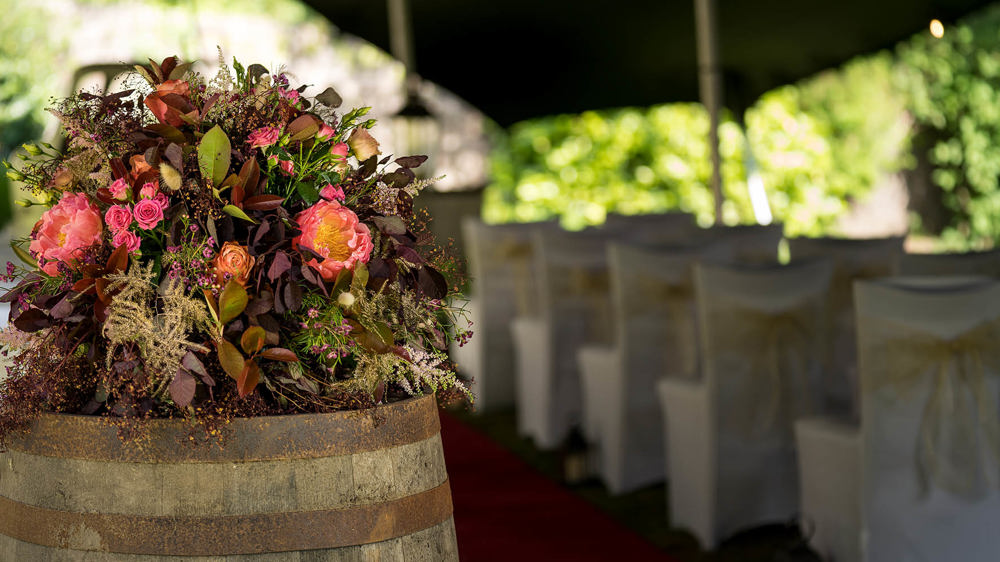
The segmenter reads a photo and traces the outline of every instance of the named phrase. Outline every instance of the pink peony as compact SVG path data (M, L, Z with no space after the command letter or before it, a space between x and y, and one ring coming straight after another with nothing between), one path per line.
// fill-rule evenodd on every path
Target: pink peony
M155 227L164 218L163 213L163 209L159 202L151 199L144 199L135 204L133 211L134 217L139 227L144 230L149 230Z
M58 204L45 212L35 228L29 248L30 252L36 256L40 263L45 262L42 268L46 273L53 276L58 274L57 262L62 262L73 266L79 258L79 250L100 243L103 231L103 226L99 210L88 198L85 193L68 193L63 195Z
M107 211L105 215L105 222L112 232L117 233L128 228L132 221L132 212L127 206L119 205L112 205Z
M321 123L319 132L317 134L317 139L326 141L332 139L336 132L334 129L325 123Z
M278 165L281 170L285 175L292 176L294 175L294 162L287 160L279 160Z
M340 186L335 187L329 183L320 190L320 196L327 200L336 200L343 202L345 198L345 194Z
M127 230L123 230L113 235L112 244L115 248L125 245L129 252L134 252L139 249L141 242L141 238L134 232Z
M128 199L129 195L130 187L124 178L119 178L112 183L109 187L109 190L115 199L124 201Z
M335 201L321 201L295 216L302 234L292 240L293 247L298 248L299 244L307 247L325 258L322 262L312 259L305 263L320 273L324 280L333 281L342 269L352 270L357 262L367 263L373 250L373 245L368 227L360 222L354 212Z
M159 190L157 185L150 182L146 182L141 188L140 191L140 195L142 198L151 199L155 197Z
M271 126L265 126L257 129L248 136L247 141L251 146L251 148L265 147L270 146L276 143L280 136L280 130Z

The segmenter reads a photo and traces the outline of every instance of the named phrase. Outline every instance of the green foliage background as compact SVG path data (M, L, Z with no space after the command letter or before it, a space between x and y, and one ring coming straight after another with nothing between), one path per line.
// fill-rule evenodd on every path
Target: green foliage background
M746 146L751 147L775 217L791 235L837 234L836 219L853 201L862 200L888 175L905 170L914 184L929 184L932 203L910 217L914 232L936 236L942 249L992 248L1000 237L1000 5L995 5L947 28L942 40L922 31L890 51L857 58L841 67L765 94L745 113L746 142L739 127L729 118L720 132L726 197L723 219L728 224L753 221L746 183ZM493 158L494 181L485 194L484 217L494 223L559 217L569 229L600 223L607 212L633 213L681 210L695 213L702 224L712 222L705 112L697 104L671 104L644 109L621 109L539 119L514 125Z

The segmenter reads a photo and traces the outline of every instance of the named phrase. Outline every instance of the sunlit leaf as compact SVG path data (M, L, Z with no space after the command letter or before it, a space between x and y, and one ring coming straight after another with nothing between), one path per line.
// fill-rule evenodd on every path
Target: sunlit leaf
M245 358L235 346L225 339L220 339L217 343L217 347L218 357L221 365L227 374L234 379L239 379L244 368L245 362Z
M225 287L219 297L219 321L224 325L229 323L241 314L246 308L249 301L245 288L234 280L230 280Z
M252 326L243 332L241 339L241 346L244 352L250 355L255 354L263 348L266 336L265 330L259 326Z
M221 128L217 124L203 136L198 146L198 156L199 166L203 177L211 180L215 186L221 185L227 176L231 160L231 144L229 139Z

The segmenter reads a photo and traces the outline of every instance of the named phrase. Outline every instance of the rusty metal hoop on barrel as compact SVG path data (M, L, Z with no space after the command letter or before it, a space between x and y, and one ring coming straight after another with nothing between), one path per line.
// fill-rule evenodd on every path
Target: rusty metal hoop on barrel
M144 562L157 560L303 562L371 560L434 562L458 560L450 491L440 437L440 425L434 396L425 396L361 411L235 419L226 428L224 446L184 445L192 426L181 420L151 420L140 443L122 443L115 427L102 418L45 413L26 434L11 437L8 450L0 453L0 561L86 560L100 562Z

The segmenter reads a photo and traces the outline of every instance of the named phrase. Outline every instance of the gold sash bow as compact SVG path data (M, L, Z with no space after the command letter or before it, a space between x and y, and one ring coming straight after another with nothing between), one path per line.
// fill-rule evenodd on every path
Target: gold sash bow
M663 348L666 354L666 365L681 365L681 373L664 373L671 376L693 377L698 375L698 344L696 331L695 314L693 309L694 293L690 278L672 283L663 279L640 273L635 281L635 291L624 294L624 311L626 315L640 315L663 311L665 317L661 320L670 327L667 333L674 341L664 343ZM675 354L680 354L679 361Z
M928 371L934 369L933 378L917 436L916 469L922 493L926 495L931 484L963 498L977 499L985 493L983 462L980 440L984 441L996 459L1000 460L1000 425L996 395L989 390L985 377L997 377L1000 371L1000 319L977 326L947 341L933 335L914 331L884 342L882 348L874 351L874 375L865 378L866 391L890 390L898 396L904 396L918 386Z
M746 395L723 414L729 428L748 436L761 435L780 428L782 432L790 432L793 419L798 415L811 412L814 406L812 386L809 381L809 361L812 355L811 346L816 337L812 319L817 312L813 302L806 305L775 313L751 309L727 310L715 320L723 331L730 325L739 327L739 343L754 347L745 353L750 360L749 386L743 389ZM726 384L724 377L720 384Z

